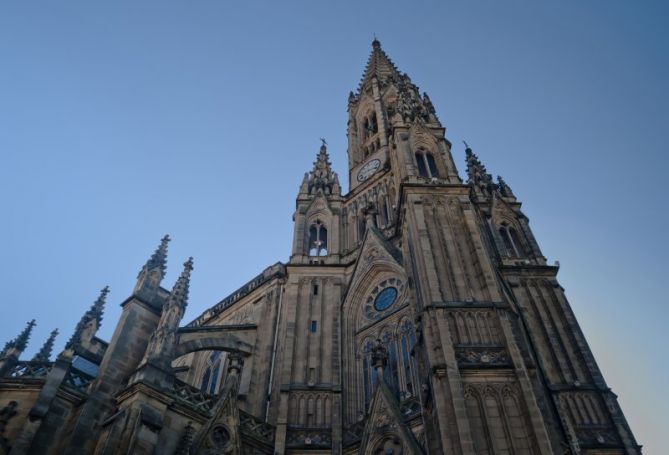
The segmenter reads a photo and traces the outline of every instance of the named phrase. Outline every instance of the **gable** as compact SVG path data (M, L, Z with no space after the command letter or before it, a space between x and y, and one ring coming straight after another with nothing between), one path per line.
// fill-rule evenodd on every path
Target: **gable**
M423 453L413 433L405 423L397 400L385 383L381 381L375 391L372 401L369 414L362 437L359 453L364 455L377 453L400 454L419 454Z
M383 318L397 310L406 299L408 278L405 270L401 262L401 254L396 248L383 238L382 234L375 228L371 228L367 231L345 295L342 308L346 326L353 323L355 332L361 327ZM387 306L379 307L377 298L386 298L382 294L386 288L394 288L391 302L387 301ZM385 291L387 295L389 291Z

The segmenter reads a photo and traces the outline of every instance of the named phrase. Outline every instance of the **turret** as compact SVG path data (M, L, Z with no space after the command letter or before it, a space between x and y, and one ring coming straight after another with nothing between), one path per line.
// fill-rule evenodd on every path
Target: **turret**
M467 172L468 178L467 183L470 184L478 196L489 196L494 191L495 187L491 174L488 173L485 166L481 162L476 154L472 150L470 146L465 141L464 143L466 147L465 154L466 152Z
M32 361L37 362L49 362L56 336L58 335L58 329L54 329L50 334L50 335L44 344L39 351L32 359Z
M31 333L33 328L36 324L35 319L30 320L26 326L18 336L14 339L6 343L2 351L0 351L0 358L12 356L16 356L18 358L25 349Z
M107 296L109 292L109 287L105 286L100 292L98 297L91 306L89 310L84 314L78 323L73 334L66 344L65 351L73 352L77 347L81 346L85 349L90 350L90 344L100 326L102 319Z
M337 256L340 251L339 239L340 217L342 200L341 187L338 176L332 169L325 140L323 140L311 171L306 173L302 182L296 202L294 237L291 263L331 263L338 260Z
M167 252L168 242L171 240L167 234L161 240L160 245L139 272L136 285L133 294L143 300L150 303L155 299L156 293L165 274L166 270Z
M450 144L445 137L445 130L438 118L432 101L426 93L422 94L406 73L401 73L383 50L379 41L375 39L372 44L372 51L357 93L350 93L348 106L349 116L348 128L349 148L349 178L352 190L372 180L371 175L381 175L381 170L391 169L399 180L412 180L416 183L461 183L450 153Z
M143 358L137 371L130 382L136 382L143 381L152 383L161 387L170 387L174 378L171 367L177 342L177 333L180 322L187 306L191 272L193 268L193 259L189 258L184 264L184 268L181 275L177 280L166 302L163 307L158 325L150 338Z
M4 375L19 359L20 356L26 348L32 330L36 324L34 319L29 321L21 333L14 339L6 343L0 354L0 377Z

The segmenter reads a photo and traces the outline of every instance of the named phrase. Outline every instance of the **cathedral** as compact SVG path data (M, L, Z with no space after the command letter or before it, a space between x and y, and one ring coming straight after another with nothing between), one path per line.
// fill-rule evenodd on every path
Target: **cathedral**
M408 75L399 71L375 38L359 87L348 95L348 167L350 187L344 194L324 140L311 170L305 173L297 194L290 260L272 265L191 321L183 321L194 263L188 258L176 283L164 283L170 237L165 236L139 272L134 290L125 300L111 340L97 338L108 291L105 287L78 323L63 351L51 358L56 330L32 359L22 358L34 320L0 351L0 455L51 454L81 455L322 454L641 454L613 391L607 386L556 276L560 266L547 264L516 195L500 176L495 181L470 146L466 146L466 180L458 172L445 131L426 92L421 94Z

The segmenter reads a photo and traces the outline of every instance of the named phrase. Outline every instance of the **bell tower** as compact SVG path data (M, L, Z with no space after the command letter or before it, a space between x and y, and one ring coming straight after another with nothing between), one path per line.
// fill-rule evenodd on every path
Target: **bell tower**
M339 239L340 216L342 203L341 188L337 174L332 170L325 140L322 138L322 143L312 170L305 174L296 201L296 211L294 215L294 234L291 263L310 264L329 264L338 262L339 254L341 249Z
M409 180L415 183L439 182L444 183L461 183L450 152L451 144L445 137L445 130L438 118L429 96L425 93L421 95L418 88L405 73L401 73L383 50L379 41L375 39L372 43L372 50L357 92L349 94L348 146L349 176L351 191L374 180L374 175L380 175L382 170L392 170L397 184Z

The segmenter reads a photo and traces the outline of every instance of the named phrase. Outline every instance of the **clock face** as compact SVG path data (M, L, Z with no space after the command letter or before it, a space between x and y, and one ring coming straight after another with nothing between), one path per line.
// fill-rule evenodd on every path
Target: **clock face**
M380 166L381 163L379 159L373 159L364 165L359 171L357 175L357 181L362 182L366 180L376 172Z

